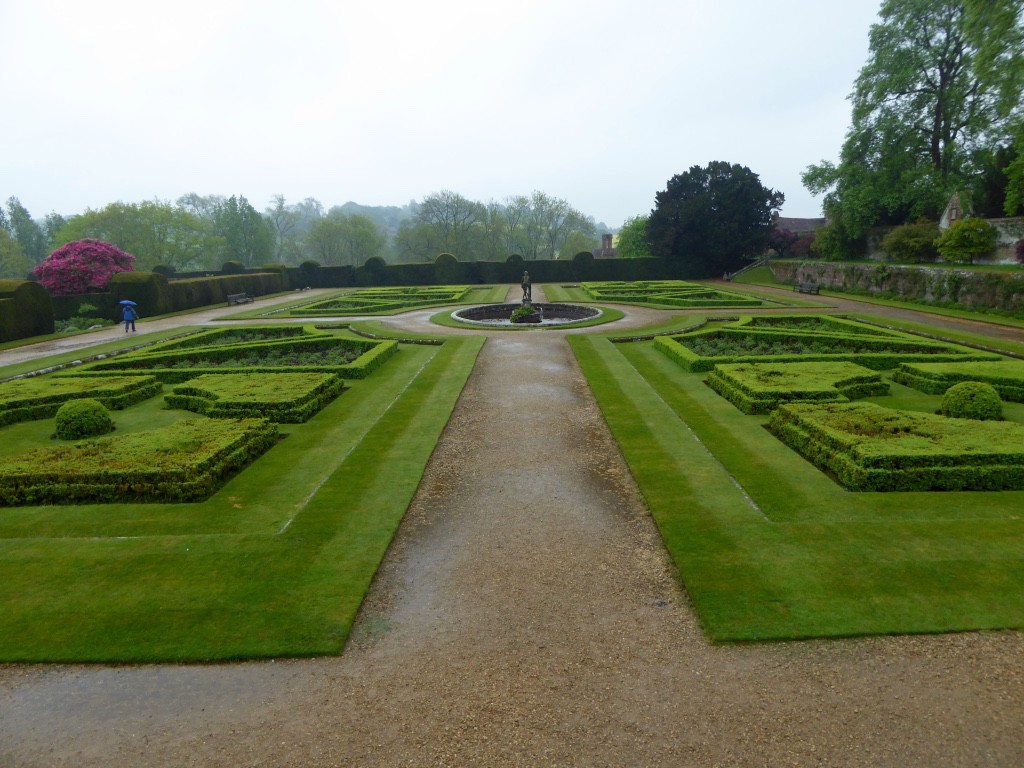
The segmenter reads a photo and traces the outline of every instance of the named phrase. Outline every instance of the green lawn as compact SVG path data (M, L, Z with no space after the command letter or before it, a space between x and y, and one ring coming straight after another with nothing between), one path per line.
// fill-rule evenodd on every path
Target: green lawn
M4 661L139 661L223 659L340 653L361 601L418 484L420 476L480 350L482 337L449 339L442 345L403 345L400 352L367 379L348 382L351 387L307 423L282 425L284 439L205 502L193 504L117 504L0 508L0 658ZM163 410L159 396L113 415L120 435L195 417L194 413ZM4 454L44 442L53 431L52 419L10 425L2 429Z
M687 373L648 343L615 344L595 335L569 338L597 399L650 508L710 640L724 642L870 634L935 632L1024 626L1024 492L860 493L846 491L763 429L767 417L745 415L703 383L704 374ZM939 399L893 384L892 393L869 401L910 410L934 411ZM1005 404L1006 417L1024 424L1024 405Z

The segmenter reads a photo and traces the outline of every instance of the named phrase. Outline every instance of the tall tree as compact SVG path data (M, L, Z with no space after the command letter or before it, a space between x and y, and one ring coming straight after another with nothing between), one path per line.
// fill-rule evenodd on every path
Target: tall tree
M1024 0L884 0L879 21L871 27L869 60L858 75L852 96L852 122L836 165L826 162L808 168L802 179L811 193L824 194L824 211L832 221L831 241L843 246L857 242L866 227L876 224L896 224L922 216L937 218L952 192L964 187L974 171L972 159L979 149L1005 141L1020 107L1022 88L1021 12ZM994 29L1004 36L990 37Z
M88 238L102 240L133 254L137 260L136 265L139 270L148 270L159 264L169 266L177 270L201 269L219 266L216 260L225 241L214 233L212 221L194 214L192 210L159 201L145 201L141 203L112 203L97 211L89 210L68 220L55 234L55 245Z
M306 237L308 247L314 259L324 265L343 265L360 266L369 259L380 255L385 243L385 236L369 217L359 214L347 216L339 209L332 209L327 215L316 220L312 225Z
M696 166L669 179L666 189L656 194L656 204L650 215L647 226L647 237L653 255L676 263L684 275L694 277L716 277L744 265L747 256L762 252L774 227L773 213L777 213L784 201L783 193L762 186L757 174L744 166L717 161L705 167Z
M35 265L23 252L19 244L10 235L0 221L0 278L11 278L26 279Z
M48 253L46 236L39 224L33 220L28 210L22 205L17 197L11 196L7 202L7 227L12 237L19 245L23 254L35 264L41 263Z
M647 231L648 215L639 215L627 219L618 232L616 248L620 258L643 258L651 256L650 246L647 241Z
M226 260L238 261L248 268L271 262L274 251L275 232L272 224L261 215L248 201L244 196L232 196L216 207L213 212L214 233L224 239L223 255Z

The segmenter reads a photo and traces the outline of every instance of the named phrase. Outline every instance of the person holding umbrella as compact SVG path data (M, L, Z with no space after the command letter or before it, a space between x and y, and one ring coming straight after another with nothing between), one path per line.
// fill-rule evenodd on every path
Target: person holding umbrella
M119 302L122 307L122 315L125 325L125 333L129 333L129 326L133 334L136 330L135 323L139 316L136 307L136 303L130 300L123 300Z

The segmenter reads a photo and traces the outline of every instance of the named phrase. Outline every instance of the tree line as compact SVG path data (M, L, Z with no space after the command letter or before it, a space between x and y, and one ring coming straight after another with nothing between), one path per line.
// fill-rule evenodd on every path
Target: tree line
M312 260L322 265L361 265L374 256L390 262L432 261L441 253L451 253L461 260L504 260L514 253L528 260L569 257L598 247L600 231L608 230L564 201L539 191L484 203L445 189L403 206L362 206L351 202L327 209L313 197L292 204L278 194L261 213L243 196L185 194L175 201L116 202L66 218L54 212L36 221L15 196L0 207L0 277L25 277L52 252L67 243L89 237L106 241L136 256L136 270L147 271L159 265L181 272L216 270L229 260L251 267L274 263L296 265Z
M812 248L823 257L848 258L864 254L866 231L873 226L936 222L953 194L958 192L966 209L983 218L1024 215L1024 0L885 0L869 36L869 58L853 85L851 123L837 162L823 161L807 168L801 180L812 193L824 195L823 210L830 224L817 237Z

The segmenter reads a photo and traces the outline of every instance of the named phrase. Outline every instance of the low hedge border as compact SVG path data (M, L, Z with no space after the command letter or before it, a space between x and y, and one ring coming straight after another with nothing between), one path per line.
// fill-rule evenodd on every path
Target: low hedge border
M275 444L278 438L278 427L263 419L226 420L220 419L185 420L158 430L80 441L57 447L38 449L22 456L0 460L0 506L20 505L147 502L193 502L208 498L228 476L240 470ZM168 446L178 446L178 450L168 450Z
M95 399L111 410L120 410L159 394L163 386L154 376L112 376L107 374L102 377L77 377L71 374L64 374L48 379L19 379L0 385L0 426L26 421L52 418L63 404L71 400L84 398Z
M892 377L896 382L928 394L942 395L947 389L955 384L966 381L975 381L989 384L994 387L1004 401L1024 402L1024 361L1006 360L987 363L974 363L961 365L954 363L903 363L896 368Z
M142 373L154 376L166 383L179 383L195 376L211 373L239 373L238 368L203 368L201 360L205 359L217 363L235 359L241 354L266 350L277 352L315 352L338 346L362 352L355 360L344 364L305 364L289 366L273 366L249 365L244 370L263 372L333 372L349 378L364 379L398 351L397 341L375 341L334 337L325 335L312 338L251 344L239 344L210 347L192 351L143 354L119 357L115 360L98 362L89 366L89 372L105 372ZM185 361L194 361L194 366L178 368L165 367Z
M865 397L889 394L889 386L879 374L854 363L843 361L823 363L753 364L732 364L718 365L710 372L705 383L744 413L750 415L769 413L783 403L797 401L847 401ZM750 380L750 374L769 373L774 370L799 376L801 384L793 388L760 386Z
M982 422L898 411L867 403L843 404L785 404L773 412L767 428L778 438L820 468L829 472L846 488L856 491L919 491L1024 490L1024 426L1008 422Z
M247 374L209 375L195 378L175 387L164 399L168 407L187 410L214 418L242 418L261 417L277 423L300 423L305 422L338 396L345 389L343 378L334 374L313 373ZM257 379L264 394L253 395L245 385ZM296 389L303 390L292 396L286 396ZM245 391L232 393L237 388Z

